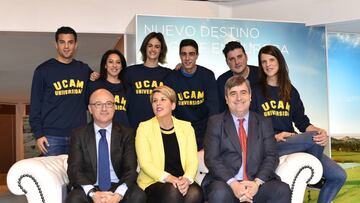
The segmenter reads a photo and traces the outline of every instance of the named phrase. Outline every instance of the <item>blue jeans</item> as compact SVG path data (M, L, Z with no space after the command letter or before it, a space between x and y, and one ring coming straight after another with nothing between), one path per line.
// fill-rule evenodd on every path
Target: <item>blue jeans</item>
M46 135L45 137L47 138L49 145L47 148L48 152L43 156L53 156L63 154L68 154L69 144L69 137L51 136Z
M277 143L277 147L279 155L280 156L297 152L306 152L314 156L320 160L323 154L324 149L325 148L313 142L313 136L317 134L314 132L304 132L306 133L298 134L294 135L288 138L287 138L285 142L281 141Z
M314 132L306 132L304 133L295 135L290 137L286 139L286 142L278 142L277 145L279 156L280 156L297 152L306 152L317 157L320 161L323 167L323 176L325 180L325 183L321 189L319 194L318 203L330 203L334 199L346 180L346 174L344 170L334 161L322 153L325 148L315 143L312 139L315 134Z

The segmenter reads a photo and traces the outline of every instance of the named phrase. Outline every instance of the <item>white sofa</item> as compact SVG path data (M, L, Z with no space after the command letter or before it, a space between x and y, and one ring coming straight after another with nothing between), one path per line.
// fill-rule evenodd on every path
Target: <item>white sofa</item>
M10 191L16 195L25 195L29 203L60 203L64 202L67 194L67 185L69 181L66 171L67 167L67 155L58 155L60 156L41 157L26 159L16 162L10 169L7 176L7 184ZM298 203L303 202L304 193L307 184L315 184L320 180L323 170L320 161L308 154L304 153L296 153L280 157L280 163L276 171L283 181L287 183L292 191L292 203ZM199 184L200 183L208 171L203 160L203 154L199 153L199 168L196 180Z

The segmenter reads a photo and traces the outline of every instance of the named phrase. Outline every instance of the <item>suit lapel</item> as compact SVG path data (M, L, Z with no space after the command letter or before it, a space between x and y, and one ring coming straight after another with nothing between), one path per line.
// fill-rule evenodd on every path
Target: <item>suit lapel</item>
M111 156L111 160L114 170L119 177L119 174L117 174L119 168L121 167L117 164L121 162L120 157L117 156L121 154L120 152L122 147L120 144L120 134L117 132L121 131L118 129L119 127L113 123L112 127L110 148L111 152L110 154Z
M86 141L87 147L89 154L89 155L93 169L93 171L95 172L95 176L96 178L97 170L97 158L96 145L96 141L95 136L94 127L93 123L90 123L87 128L87 137Z
M241 155L242 152L241 147L239 141L238 133L236 132L236 128L232 117L230 113L231 112L226 112L224 116L224 127L225 131L229 138L231 142L236 149Z
M152 121L152 127L153 133L149 132L149 135L152 135L152 139L154 140L154 143L158 143L155 145L157 146L156 149L158 157L158 163L160 164L160 168L164 168L165 164L165 159L163 142L162 137L160 126L155 116L154 118L153 116Z
M256 148L258 147L257 145L259 137L259 130L258 121L256 117L253 112L249 112L248 132L247 139L247 157L248 163L247 168L250 168L251 162L252 159L253 161L255 157L259 157L255 154L259 152L260 151Z
M249 147L254 147L256 145L259 135L258 127L258 123L257 119L253 113L251 111L249 115L248 129L247 144L249 150Z

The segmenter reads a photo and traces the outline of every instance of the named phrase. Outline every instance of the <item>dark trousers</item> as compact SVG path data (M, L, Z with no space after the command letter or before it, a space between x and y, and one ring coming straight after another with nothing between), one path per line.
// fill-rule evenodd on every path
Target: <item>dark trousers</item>
M284 183L279 180L272 180L263 184L259 189L257 193L253 198L253 203L291 203L291 191L288 185ZM229 203L239 203L239 199L237 199L232 190L230 186L226 183L222 181L212 181L206 188L207 198L208 196L208 203L220 203L224 202Z
M178 189L174 187L171 183L162 183L158 182L148 186L145 190L145 192L147 196L147 202L150 203L202 203L203 199L202 189L201 188L198 184L194 182L194 183L190 185L186 195L184 196L180 193Z
M121 203L145 203L146 201L146 196L143 190L140 189L137 185L138 184L135 184L131 187L129 187L125 194L125 195L121 201ZM91 198L88 198L81 186L72 190L68 195L66 201L66 203L91 203L93 202ZM110 191L114 192L117 188L117 186L113 186L110 190Z

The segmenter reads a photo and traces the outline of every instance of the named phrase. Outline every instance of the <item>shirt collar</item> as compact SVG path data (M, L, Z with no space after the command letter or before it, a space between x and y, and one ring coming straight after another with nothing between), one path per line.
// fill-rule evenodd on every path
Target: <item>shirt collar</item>
M183 76L188 77L188 78L193 77L197 70L196 68L194 72L195 73L187 73L182 67L180 70Z
M234 122L238 122L238 120L244 118L246 122L247 120L248 122L249 116L249 110L245 115L244 117L238 117L233 114L234 113L231 113L232 119L233 117Z
M111 122L108 126L107 126L104 128L99 127L94 121L94 127L95 133L98 133L100 129L106 129L107 133L111 134L112 124Z

